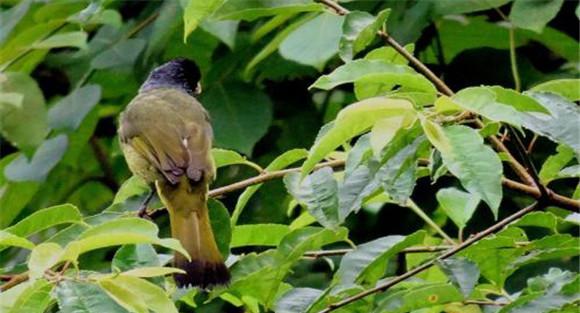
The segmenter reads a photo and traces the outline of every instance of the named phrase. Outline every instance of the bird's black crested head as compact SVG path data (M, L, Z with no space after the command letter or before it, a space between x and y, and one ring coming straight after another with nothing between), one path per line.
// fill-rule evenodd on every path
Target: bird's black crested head
M180 89L192 95L196 95L201 75L199 68L193 61L183 58L177 58L157 67L152 71L147 79L141 86L140 91L145 91L150 89L168 87Z

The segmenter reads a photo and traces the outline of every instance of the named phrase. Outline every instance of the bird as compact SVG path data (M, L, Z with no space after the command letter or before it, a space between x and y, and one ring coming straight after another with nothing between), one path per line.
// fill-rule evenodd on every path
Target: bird
M151 187L152 192L143 204L142 209L146 209L147 204L155 190L169 213L172 238L179 240L191 259L175 251L173 265L185 272L173 274L177 287L198 287L204 289L216 286L228 285L230 274L218 249L210 222L207 201L209 184L214 180L216 169L211 153L213 134L209 114L195 97L201 92L200 82L201 73L195 62L185 58L175 58L153 69L135 96L120 115L118 132L121 148L130 171L145 180Z

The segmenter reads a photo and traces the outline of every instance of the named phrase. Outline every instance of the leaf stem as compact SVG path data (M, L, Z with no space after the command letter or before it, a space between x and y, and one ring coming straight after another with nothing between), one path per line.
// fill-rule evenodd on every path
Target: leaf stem
M410 209L422 219L447 241L449 243L453 245L454 245L458 244L438 226L421 208L416 205L417 204L410 199L407 202L406 207Z

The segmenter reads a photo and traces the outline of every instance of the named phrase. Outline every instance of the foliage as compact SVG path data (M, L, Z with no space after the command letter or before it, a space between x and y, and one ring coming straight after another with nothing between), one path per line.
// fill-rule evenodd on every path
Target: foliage
M578 285L578 213L570 213L580 196L580 126L577 24L578 9L569 1L495 0L358 1L260 0L68 1L7 0L0 3L0 277L7 282L0 287L0 312L318 312L329 308L344 312L574 312L580 300ZM170 266L173 252L185 253L177 240L170 238L168 218L155 198L150 220L138 218L136 212L150 188L138 178L131 176L121 154L116 133L117 117L153 67L177 56L193 59L201 66L203 91L199 98L210 114L215 135L213 154L219 172L210 192L210 217L218 245L233 275L230 285L211 290L177 289L170 275L181 271ZM541 211L530 213L478 241L463 241L539 198L542 192L529 181L542 184L561 198L540 198ZM437 266L420 268L442 250L461 243L465 249L452 257L439 260ZM419 268L417 274L382 291L380 287L403 273ZM456 93L447 92L442 81L423 67L433 68ZM356 295L372 289L366 297Z

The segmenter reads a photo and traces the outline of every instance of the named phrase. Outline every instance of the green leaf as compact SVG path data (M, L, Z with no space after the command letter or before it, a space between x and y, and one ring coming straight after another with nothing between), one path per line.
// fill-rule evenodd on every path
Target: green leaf
M267 172L270 171L275 171L283 169L302 159L306 158L308 154L307 150L301 149L295 149L285 152L276 158L263 170ZM243 193L239 196L233 213L232 214L231 221L232 227L236 225L239 217L250 199L254 193L258 191L262 184L257 184L246 188Z
M447 127L444 129L437 125L424 119L422 121L423 127L427 136L431 142L441 153L444 163L452 174L456 176L470 193L479 197L488 204L497 219L499 205L502 199L502 193L501 180L503 169L500 159L494 151L483 143L483 138L474 130L468 127L457 125Z
M201 24L201 28L215 37L227 45L230 49L234 49L239 23L239 21L220 21L206 20Z
M371 128L378 120L395 116L412 116L415 114L412 104L406 100L378 97L364 100L350 105L340 111L332 127L316 141L310 150L309 155L302 168L302 176L311 171L317 163L333 150L350 139Z
M91 67L94 69L104 69L125 66L132 65L140 54L145 46L146 42L142 39L127 39L127 40L119 42L108 49L98 54L91 62Z
M318 289L310 288L293 288L284 294L277 300L275 308L275 312L282 313L308 312L312 305L318 299L322 296L324 292Z
M75 260L79 255L88 251L111 246L130 244L151 243L163 246L178 251L184 255L188 255L177 240L168 238L164 239L158 239L158 229L155 224L140 218L122 218L109 221L88 229L79 235L78 239L69 243L65 248L62 259L65 260Z
M578 274L556 268L550 268L549 272L541 276L528 279L527 284L527 289L516 300L502 308L498 313L537 313L552 312L563 307L567 304L571 304L576 303L580 300L580 296L578 292L566 292L570 289L577 289L578 283Z
M281 56L288 60L294 61L301 64L312 66L320 70L324 67L325 63L337 53L342 32L341 28L345 17L327 13L323 13L301 25L289 34L280 45L279 50Z
M32 1L28 0L29 1L21 1L15 5L8 9L3 10L0 14L0 43L1 45L4 41L10 34L14 28L21 20L25 15L29 9Z
M341 38L339 56L345 61L352 60L353 56L364 49L376 38L376 34L386 21L390 13L390 9L386 9L378 13L376 17L366 12L356 11L352 11L347 14L343 26L343 33Z
M111 264L112 268L116 268L121 271L125 271L136 268L157 266L161 266L161 263L157 254L151 244L137 244L135 245L125 245L118 249L114 256Z
M99 286L112 298L121 306L127 310L131 312L138 313L147 313L149 312L147 304L140 294L136 294L134 289L130 289L117 283L111 279L104 279L99 281L98 282Z
M139 277L144 278L148 278L167 275L175 273L184 273L186 272L178 268L168 267L138 267L140 268L135 268L121 273L120 275L127 276Z
M17 182L30 181L43 182L52 169L55 167L62 158L68 145L68 137L62 134L50 139L45 140L35 152L32 159L28 159L24 154L21 154L9 164L8 164L4 170L4 174L8 180Z
M42 243L35 247L31 252L27 265L29 269L29 275L31 279L36 279L40 278L44 276L46 270L50 269L59 262L63 250L59 244L53 243Z
M65 280L56 285L55 293L60 310L64 313L126 313L129 312L116 303L100 288L96 285L88 282L69 280Z
M229 251L232 234L230 219L229 213L227 209L220 201L213 199L209 199L207 204L208 206L210 222L218 248L222 256L226 259L229 254Z
M25 238L20 237L6 231L2 230L0 230L0 247L7 246L11 246L20 247L28 249L33 249L35 244L31 242Z
M346 254L342 259L339 267L333 279L333 286L332 293L336 294L343 290L350 288L357 284L364 286L373 286L384 274L390 259L403 249L415 245L421 244L425 236L425 231L419 231L407 236L394 235L382 237L366 243L358 245L356 249Z
M364 59L369 60L379 60L384 62L389 63L400 65L408 65L408 60L393 48L384 46L386 47L380 47L371 51L365 55ZM414 44L408 44L404 46L405 50L411 54L413 54L415 46Z
M371 97L386 95L395 98L409 99L418 105L423 105L433 103L436 99L437 95L437 91L434 85L426 78L422 75L415 73L402 73L394 72L392 73L383 73L369 74L355 81L355 95L359 100Z
M41 280L37 280L25 289L16 300L12 308L8 313L18 313L22 312L31 313L43 313L48 307L50 303L51 298L50 294L52 290L54 285L50 283L44 279L39 279Z
M217 147L235 149L247 155L251 155L253 147L258 140L266 133L272 118L272 104L268 96L261 91L251 86L240 84L227 84L225 85L217 85L204 94L200 100L210 113L212 125L215 133L215 142Z
M551 181L557 178L559 173L568 163L574 159L575 155L574 151L566 145L560 144L557 148L557 153L548 157L544 163L538 175L543 184L547 184Z
M0 131L3 137L9 141L15 146L23 150L30 150L41 144L47 133L48 129L46 118L46 112L45 101L42 92L35 81L30 77L23 73L17 73L5 72L0 75Z
M453 284L456 287L460 290L464 297L469 297L473 291L478 281L480 273L479 269L475 263L465 258L450 258L438 262L439 266Z
M289 225L275 224L251 224L249 225L239 225L235 226L232 236L231 248L247 246L277 246L280 242L290 231Z
M433 1L434 5L433 9L435 14L440 15L458 14L474 12L491 9L492 8L499 7L511 1L512 0L488 0L484 1L472 0L463 0L459 1L455 0L436 0L438 1Z
M329 167L325 167L315 171L303 179L301 179L301 173L289 173L284 178L284 183L288 191L297 201L305 206L310 214L315 217L320 224L329 228L335 228L343 221L345 216L340 216L338 209L338 186L336 181L333 176L333 170Z
M509 17L510 22L517 27L531 30L536 32L541 33L546 24L556 16L564 1L562 0L552 0L548 1L538 0L514 0L514 4L512 5Z
M140 176L133 175L123 183L117 192L114 199L112 204L122 203L130 198L134 196L141 195L151 190L149 186Z
M541 113L550 114L550 111L534 98L529 96L526 94L522 94L512 89L504 88L500 86L491 86L487 88L495 93L498 101L505 104L513 107L517 110L521 112L534 112Z
M4 230L20 237L27 237L34 234L57 225L71 223L78 223L82 221L82 216L78 208L70 204L63 204L39 210L29 215L14 225Z
M553 232L557 232L558 219L553 213L547 212L532 212L527 214L517 221L511 224L510 226L523 227L529 226L538 227L543 227L549 229Z
M186 41L190 33L193 32L204 19L212 14L223 4L224 0L189 0L186 5L183 16L184 24L184 41Z
M379 301L375 313L383 312L396 313L410 312L418 309L432 307L439 304L462 301L463 297L459 291L453 286L449 284L435 283L428 283L405 289L399 289L392 292Z
M124 273L110 280L111 283L132 293L137 295L138 298L143 301L147 308L154 312L159 312L176 313L178 312L173 301L168 296L162 288L146 280L131 276L128 276ZM123 300L130 304L129 298L125 297ZM124 296L124 293L119 293L119 297ZM145 312L149 312L147 309Z
M563 97L568 99L570 101L580 101L580 79L558 79L556 80L551 80L540 84L533 87L530 91L535 91L539 92L544 91L558 94Z
M347 241L348 230L342 226L335 230L327 229L319 227L306 227L293 231L283 238L279 245L277 252L287 260L293 262L299 260L306 251L319 249L325 245L341 241Z
M66 47L76 47L80 49L87 49L87 33L82 31L72 31L74 32L60 33L56 34L49 37L43 40L32 45L32 48L37 49L48 49Z
M72 131L78 129L84 119L99 101L101 97L101 88L97 85L90 84L75 90L51 107L48 112L48 124L53 129L64 129Z
M260 167L256 164L248 160L244 157L235 151L216 148L211 150L212 156L214 160L216 168L218 168L233 165L246 165L261 171Z
M580 123L576 123L580 118L580 108L574 103L554 94L531 92L529 94L551 112L551 115L547 115L538 113L526 113L524 117L523 126L558 143L563 143L568 145L576 151L580 151L580 141L577 139L580 132Z
M358 59L340 66L331 73L320 77L308 89L317 88L325 90L329 90L339 85L356 81L368 75L384 73L401 74L413 74L413 70L408 67L403 65L389 64L379 60L372 60Z
M480 198L469 193L467 193L455 188L447 188L438 190L436 197L442 209L457 226L459 229L463 229L471 218L480 201Z
M249 21L265 16L277 15L283 13L292 13L314 11L321 11L325 8L320 4L314 3L309 0L229 0L215 13L214 17L218 19L250 20Z

